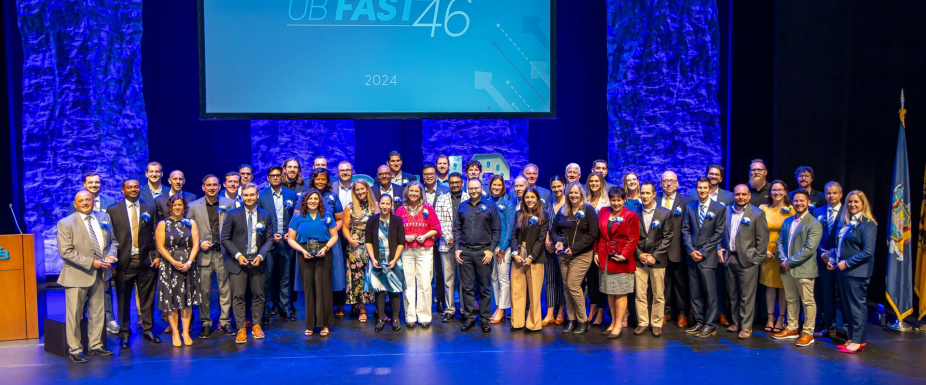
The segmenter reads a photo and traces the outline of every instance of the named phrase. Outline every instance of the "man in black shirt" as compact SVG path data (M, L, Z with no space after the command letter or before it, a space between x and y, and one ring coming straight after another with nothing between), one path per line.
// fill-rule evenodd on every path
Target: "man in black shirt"
M770 185L767 181L767 167L762 159L753 159L750 165L749 178L749 191L751 195L750 204L756 207L766 204L770 193Z
M499 242L501 231L501 224L497 208L491 200L483 198L483 187L478 179L473 178L468 181L467 188L470 198L465 204L460 204L453 226L453 233L455 258L460 265L460 278L462 289L462 314L465 321L461 331L468 331L474 327L476 317L475 310L475 286L478 282L480 293L480 317L482 332L490 332L491 298L490 286L491 282L493 253Z

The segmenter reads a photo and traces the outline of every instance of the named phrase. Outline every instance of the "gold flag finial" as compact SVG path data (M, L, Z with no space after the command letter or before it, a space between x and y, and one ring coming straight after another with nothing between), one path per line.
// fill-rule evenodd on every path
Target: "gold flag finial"
M901 91L901 100L900 98L901 104L901 109L899 110L900 118L902 124L905 128L905 118L906 110L904 109L904 105L905 99L903 89Z

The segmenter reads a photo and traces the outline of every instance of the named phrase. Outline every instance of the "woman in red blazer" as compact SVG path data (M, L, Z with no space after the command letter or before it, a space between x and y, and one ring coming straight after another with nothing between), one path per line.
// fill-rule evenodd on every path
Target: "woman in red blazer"
M599 269L600 279L600 289L602 293L608 294L608 301L611 312L611 325L603 334L608 334L608 339L614 339L620 336L622 329L621 322L627 309L627 295L634 291L634 274L635 270L634 251L637 247L640 235L639 218L634 212L624 207L626 195L623 190L617 187L612 187L608 192L610 206L601 209L598 216L599 226L599 237L596 241L594 249L596 253L594 260Z

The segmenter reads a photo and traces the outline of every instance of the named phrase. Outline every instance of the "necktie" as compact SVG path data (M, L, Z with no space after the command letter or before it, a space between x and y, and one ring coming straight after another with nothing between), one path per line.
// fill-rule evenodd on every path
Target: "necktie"
M137 203L132 204L130 209L131 211L130 216L131 220L132 234L132 244L133 248L138 248L139 223L137 207Z
M94 254L98 259L102 259L102 250L98 239L94 229L93 228L92 223L91 216L87 216L86 220L89 233L90 234L91 244L93 248Z
M253 214L252 212L248 212L247 225L247 231L248 235L247 244L247 253L249 254L251 253L252 245L252 234L254 230L253 218Z
M699 215L698 219L699 227L702 226L705 219L707 206L701 205L699 211Z
M663 203L663 207L667 209L671 209L671 197L667 196L664 199Z
M835 218L836 212L835 208L829 208L828 211L827 224L830 232L831 230L832 232L832 228Z

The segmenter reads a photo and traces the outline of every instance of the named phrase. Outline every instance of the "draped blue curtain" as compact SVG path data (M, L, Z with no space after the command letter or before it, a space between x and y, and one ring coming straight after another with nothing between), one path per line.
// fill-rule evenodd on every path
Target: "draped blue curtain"
M147 138L147 120L142 92L141 57L140 44L142 36L142 0L19 0L17 6L24 60L23 75L23 140L24 188L26 208L25 220L30 231L45 238L46 271L53 274L60 271L62 262L57 253L56 222L65 216L76 192L82 189L82 174L93 171L102 175L102 194L121 198L121 182L127 178L142 178L148 155Z
M618 182L625 172L635 171L642 181L658 181L663 170L674 170L678 175L681 192L693 187L697 178L706 174L706 165L721 162L720 108L717 101L720 65L719 58L720 43L718 14L715 0L608 0L608 111L610 128L609 155L612 182Z

